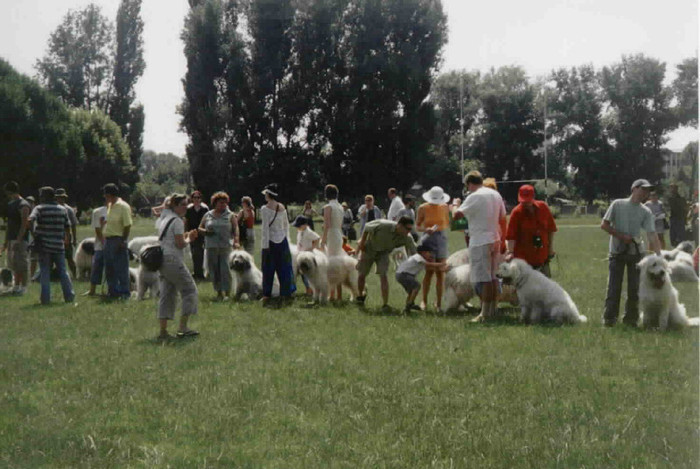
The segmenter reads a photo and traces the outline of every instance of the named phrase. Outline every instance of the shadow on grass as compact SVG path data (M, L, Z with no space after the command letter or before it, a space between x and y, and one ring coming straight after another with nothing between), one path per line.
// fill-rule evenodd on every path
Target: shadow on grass
M39 303L35 303L19 306L19 310L42 310L40 311L46 310L53 309L61 307L71 306L73 304L57 300L46 304Z
M173 337L166 339L160 339L156 336L151 338L146 338L136 341L136 344L142 346L170 347L183 347L193 343L197 341L199 336L183 337Z

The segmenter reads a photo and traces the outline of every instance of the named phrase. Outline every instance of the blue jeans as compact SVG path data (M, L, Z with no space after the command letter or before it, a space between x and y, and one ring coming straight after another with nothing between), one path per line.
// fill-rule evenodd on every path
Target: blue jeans
M101 285L102 283L104 268L104 257L103 252L103 250L95 251L93 258L91 269L91 273L90 280L91 285Z
M65 302L72 302L75 296L70 278L66 272L65 252L53 253L41 252L39 259L40 265L41 303L46 304L50 303L51 289L50 277L52 264L56 266L59 275L64 298Z
M121 237L111 237L105 239L103 251L106 278L108 286L108 296L115 298L129 298L130 294L129 269L129 261L126 243Z
M263 295L263 297L271 297L274 278L276 272L280 285L280 296L285 297L290 297L296 290L296 286L294 282L291 253L287 239L286 238L280 243L269 242L269 248L262 250Z

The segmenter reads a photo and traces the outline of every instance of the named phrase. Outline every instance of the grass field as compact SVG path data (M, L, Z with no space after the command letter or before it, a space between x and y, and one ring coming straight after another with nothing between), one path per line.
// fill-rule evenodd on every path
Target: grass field
M38 306L38 284L23 298L0 298L0 317L4 326L0 340L0 466L11 468L122 468L126 467L219 468L342 468L696 468L700 460L698 329L663 333L600 325L607 274L606 239L595 216L559 220L553 277L565 287L590 323L579 327L529 327L518 324L515 310L498 324L471 324L472 314L443 316L431 312L405 317L398 314L406 296L391 279L392 314L380 313L378 281L370 279L366 310L350 304L306 309L304 298L284 309L265 309L254 303L214 303L211 284L200 284L200 314L191 323L202 335L161 345L153 340L157 332L154 301L111 303L80 297L78 306L60 303L60 287L54 285L52 306ZM678 284L681 297L692 317L698 315L698 285ZM135 229L136 235L151 232L153 222L144 219ZM464 245L460 233L451 234L452 252ZM76 293L87 290L86 283L76 283Z

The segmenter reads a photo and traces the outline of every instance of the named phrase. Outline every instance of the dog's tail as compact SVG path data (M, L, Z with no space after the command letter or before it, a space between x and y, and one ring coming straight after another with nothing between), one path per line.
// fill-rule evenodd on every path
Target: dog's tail
M688 318L688 324L689 326L700 327L700 317L695 317L691 318Z

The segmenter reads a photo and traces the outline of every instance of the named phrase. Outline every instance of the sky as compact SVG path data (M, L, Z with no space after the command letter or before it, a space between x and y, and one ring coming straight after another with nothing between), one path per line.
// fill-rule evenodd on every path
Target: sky
M467 0L441 0L448 19L448 43L443 51L442 72L457 69L485 71L507 65L521 65L532 78L543 76L556 68L592 64L597 68L618 62L623 54L643 53L667 64L666 80L670 83L675 75L675 65L698 53L698 0L666 0L662 2L643 2L635 0L491 0L487 2ZM137 99L144 104L146 115L144 149L184 155L187 136L179 131L180 116L175 111L183 96L182 79L187 68L180 35L188 7L188 0L143 0L144 42L146 69L136 88ZM34 77L34 63L45 54L49 36L69 9L77 9L89 4L90 0L0 0L0 56L21 72ZM690 140L699 139L697 130L686 128L671 132L667 148L680 151ZM116 16L119 0L93 0L112 21Z

